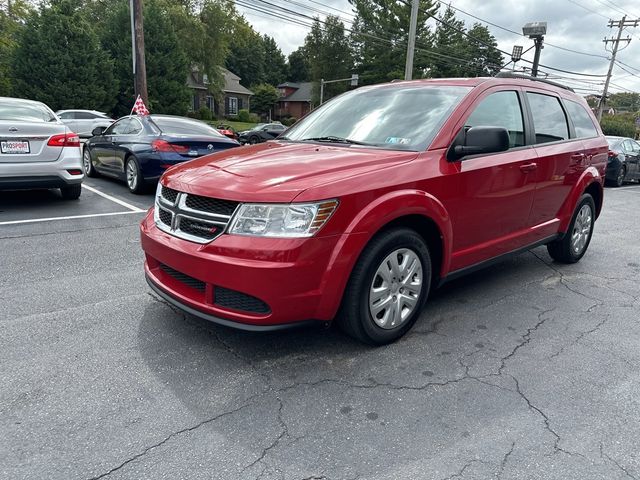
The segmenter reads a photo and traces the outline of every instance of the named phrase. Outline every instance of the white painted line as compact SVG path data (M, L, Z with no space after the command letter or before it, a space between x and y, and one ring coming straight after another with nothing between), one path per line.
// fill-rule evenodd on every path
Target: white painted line
M85 184L82 184L82 187L94 193L115 203L125 207L134 212L143 212L146 210L141 209L119 199L102 192L96 189Z
M44 222L60 220L66 220L99 217L121 215L140 213L146 212L143 210L138 209L137 211L129 211L117 212L105 213L91 214L70 216L56 217L42 218L21 220L0 222L0 226L5 225L22 224L29 223Z

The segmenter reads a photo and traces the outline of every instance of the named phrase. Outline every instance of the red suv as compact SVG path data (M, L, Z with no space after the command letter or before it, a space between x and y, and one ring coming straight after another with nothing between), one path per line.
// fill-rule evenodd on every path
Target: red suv
M576 263L586 252L603 199L603 181L607 160L608 145L585 101L567 88L545 81L517 78L478 78L399 82L360 88L325 103L273 142L209 155L168 169L158 186L155 205L141 224L147 282L156 293L185 312L222 324L249 330L267 330L336 319L345 331L364 342L375 344L389 343L406 333L418 317L432 287L505 256L546 243L550 256L558 262Z

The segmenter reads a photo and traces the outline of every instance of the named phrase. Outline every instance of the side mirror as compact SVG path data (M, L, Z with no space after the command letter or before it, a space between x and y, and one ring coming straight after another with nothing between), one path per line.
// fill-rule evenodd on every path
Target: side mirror
M468 155L484 154L502 152L508 150L510 145L510 141L509 134L506 128L498 127L479 126L471 128L463 134L463 145L454 145L453 150L453 159L456 160Z
M103 134L106 129L106 127L102 126L98 126L92 130L92 135L95 136L99 136L103 135Z

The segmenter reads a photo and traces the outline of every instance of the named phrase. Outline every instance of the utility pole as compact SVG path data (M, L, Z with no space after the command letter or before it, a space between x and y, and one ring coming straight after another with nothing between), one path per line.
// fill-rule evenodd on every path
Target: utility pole
M415 43L419 1L420 0L412 0L410 24L405 68L405 80L411 80L412 76L414 57Z
M133 67L135 95L140 95L148 107L147 84L144 39L143 12L143 0L130 0L132 36L132 45Z
M607 94L614 65L620 42L625 42L629 44L631 40L629 36L624 39L621 38L624 27L637 27L640 22L640 19L632 20L626 20L626 16L623 16L620 21L616 21L610 20L608 24L609 28L618 27L618 33L616 38L606 39L608 38L603 39L605 46L609 43L613 43L612 54L605 84L603 89L603 93L600 99L597 112L597 118L600 122L605 107Z

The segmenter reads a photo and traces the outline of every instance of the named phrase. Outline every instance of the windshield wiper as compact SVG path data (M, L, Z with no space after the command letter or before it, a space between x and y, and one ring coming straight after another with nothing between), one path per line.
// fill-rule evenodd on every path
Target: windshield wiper
M358 145L373 146L377 145L373 143L359 141L341 137L335 136L323 136L321 137L316 137L300 139L300 141L312 141L332 143L341 143Z

